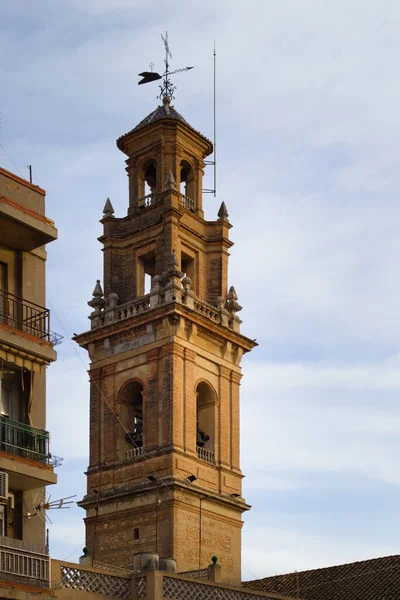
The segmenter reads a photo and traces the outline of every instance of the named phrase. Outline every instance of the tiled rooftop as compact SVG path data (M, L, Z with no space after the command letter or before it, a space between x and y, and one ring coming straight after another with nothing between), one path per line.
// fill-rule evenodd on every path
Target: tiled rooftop
M400 555L389 556L324 568L272 576L257 580L243 582L243 586L265 592L273 592L295 598L299 597L304 600L400 600Z
M162 105L159 106L130 131L124 134L117 139L117 146L120 147L120 141L128 135L140 130L153 123L165 119L169 119L181 122L205 140L212 146L212 142L197 130L191 126L177 110L167 102L164 101Z

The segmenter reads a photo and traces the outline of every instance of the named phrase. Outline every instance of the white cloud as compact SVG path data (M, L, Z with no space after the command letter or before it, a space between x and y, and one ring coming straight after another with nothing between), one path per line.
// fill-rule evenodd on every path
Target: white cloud
M161 70L163 51L159 33L168 28L175 67L194 63L195 70L179 75L175 106L195 127L212 136L212 41L217 40L218 202L206 196L206 218L214 219L220 201L226 201L234 229L229 278L244 305L242 333L257 338L262 344L244 364L242 411L243 466L249 491L262 489L265 496L307 492L309 473L314 474L313 494L318 494L318 477L328 477L333 489L340 473L374 481L375 486L400 483L397 466L400 417L395 400L400 384L397 355L400 336L398 259L400 252L397 166L400 88L395 77L399 52L400 4L394 0L321 2L317 0L242 3L206 0L199 6L174 0L166 13L164 4L107 0L71 1L13 6L0 18L0 51L7 59L2 71L2 143L18 165L33 164L34 181L48 189L47 208L60 230L59 241L49 246L48 292L52 304L69 334L89 328L87 300L102 269L98 222L106 197L110 195L118 216L125 216L128 202L124 157L115 147L114 139L132 127L156 106L157 85L138 88L136 75L152 61ZM388 532L385 543L352 543L352 529L337 543L311 535L307 539L278 526L273 530L263 526L267 518L261 512L257 553L246 541L243 562L255 561L261 574L339 562L395 551ZM87 457L89 396L86 370L64 339L59 362L48 370L48 426L52 433L52 451L69 459ZM65 537L63 529L55 529L55 542L79 546L82 528L78 512ZM70 477L60 469L60 480ZM12 167L4 155L2 165Z
M298 531L294 528L290 530L276 527L253 526L245 532L243 541L244 553L242 568L243 579L248 580L283 573L313 569L381 556L395 554L399 551L395 545L389 546L375 544L371 545L356 541L349 541L344 545L342 540L328 539L322 535Z

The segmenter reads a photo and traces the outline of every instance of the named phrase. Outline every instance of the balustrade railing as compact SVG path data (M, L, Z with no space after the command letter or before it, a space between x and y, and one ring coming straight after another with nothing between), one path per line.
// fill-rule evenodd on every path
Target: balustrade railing
M215 458L215 453L212 451L208 449L203 447L197 446L196 449L198 458L213 465L217 464L216 463Z
M61 342L62 336L50 330L50 310L20 298L10 293L0 289L0 324L4 324L33 336L47 341L54 345L56 345Z
M2 536L0 536L0 579L14 582L27 584L44 588L49 588L49 557L46 548L32 544L28 544L22 541Z
M5 416L0 416L0 450L4 452L46 464L52 464L49 449L49 432L18 422L12 420Z
M114 309L114 320L122 320L132 316L136 315L149 309L150 307L150 297L148 293L146 296L142 297L124 305L119 306Z
M132 459L143 456L143 447L135 447L125 451L126 460L127 459Z
M194 307L196 311L213 320L217 322L219 321L220 316L217 310L212 307L205 302L196 300L194 303Z
M156 197L155 193L150 193L138 199L137 204L138 202L138 208L145 208L150 206L154 204L155 202Z
M196 208L195 205L195 201L191 198L185 195L182 195L181 200L182 204L184 207L185 208L194 212L195 212Z

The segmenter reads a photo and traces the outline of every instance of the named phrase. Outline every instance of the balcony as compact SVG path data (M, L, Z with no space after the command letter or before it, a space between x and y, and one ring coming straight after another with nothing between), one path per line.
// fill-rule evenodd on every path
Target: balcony
M49 588L49 556L46 548L35 544L29 544L25 542L2 536L0 536L0 580L7 581L44 588Z
M14 421L4 416L0 416L0 452L5 453L2 457L2 470L9 472L10 486L20 489L28 490L45 485L55 483L57 479L53 471L55 464L55 457L52 457L49 451L49 433L44 430L35 428L19 422Z
M15 455L46 464L50 464L49 443L49 432L29 426L25 424L11 420L8 417L0 416L0 450Z
M28 251L41 247L57 238L57 230L54 225L54 222L30 207L21 204L5 196L0 194L0 225L2 233L2 243L12 248L21 250Z
M215 457L215 453L211 450L207 449L203 447L197 446L196 449L198 458L210 464L214 465L216 464Z
M37 355L49 362L56 359L56 355L52 347L61 342L62 336L50 330L50 311L45 308L4 291L0 289L0 340L11 346L15 346L24 352L31 354ZM20 331L22 335L16 335Z

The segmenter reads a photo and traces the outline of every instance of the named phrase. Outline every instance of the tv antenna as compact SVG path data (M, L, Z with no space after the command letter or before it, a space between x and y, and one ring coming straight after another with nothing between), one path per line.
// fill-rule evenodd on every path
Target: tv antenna
M169 47L168 38L168 33L166 30L165 36L161 33L161 37L163 41L165 50L165 57L164 61L165 65L165 71L161 74L153 71L154 63L149 64L150 71L144 71L138 75L143 78L137 83L140 85L158 80L163 80L161 85L159 85L160 93L156 98L162 99L166 97L171 100L174 99L174 92L176 88L170 80L170 76L174 74L190 70L194 67L186 67L180 68L170 71L169 59L172 59L172 55Z
M46 495L44 490L39 490L36 495L33 502L33 513L27 513L26 518L29 519L38 516L42 520L46 522L51 524L52 522L46 511L51 510L69 509L71 504L73 504L72 498L77 497L74 495L56 500L51 501L51 496L49 495L46 500Z

